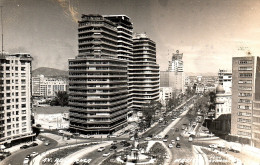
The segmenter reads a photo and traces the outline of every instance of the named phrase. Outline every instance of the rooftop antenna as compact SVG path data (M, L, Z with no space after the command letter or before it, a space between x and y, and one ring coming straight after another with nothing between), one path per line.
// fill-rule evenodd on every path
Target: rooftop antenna
M3 55L3 23L2 10L3 6L0 6L1 10L1 26L2 32L1 30L2 36L2 57Z

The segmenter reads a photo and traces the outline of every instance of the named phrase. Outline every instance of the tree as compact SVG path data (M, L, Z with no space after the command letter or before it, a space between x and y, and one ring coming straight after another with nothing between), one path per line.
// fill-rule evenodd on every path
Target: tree
M51 104L56 105L64 106L68 105L68 95L66 91L59 91L57 92L56 93L56 98L55 96L54 100L52 100L53 103Z

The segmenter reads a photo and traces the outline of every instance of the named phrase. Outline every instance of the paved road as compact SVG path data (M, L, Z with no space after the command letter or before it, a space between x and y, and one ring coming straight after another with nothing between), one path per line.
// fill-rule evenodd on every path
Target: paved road
M25 157L33 152L43 153L44 152L57 146L58 142L54 140L46 137L45 136L46 140L49 140L50 144L51 145L45 146L43 142L41 145L35 147L31 147L26 149L22 149L17 151L10 156L3 160L0 164L7 165L23 165L23 161Z

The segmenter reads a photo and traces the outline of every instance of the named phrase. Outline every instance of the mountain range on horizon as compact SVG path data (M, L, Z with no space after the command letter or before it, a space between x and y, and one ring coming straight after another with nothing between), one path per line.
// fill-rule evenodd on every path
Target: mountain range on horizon
M47 77L68 77L68 71L54 68L44 67L40 67L36 69L35 69L32 71L32 75L33 77L39 75L43 75ZM189 72L185 72L185 75L188 76L217 76L217 73L205 72L207 73L197 73Z

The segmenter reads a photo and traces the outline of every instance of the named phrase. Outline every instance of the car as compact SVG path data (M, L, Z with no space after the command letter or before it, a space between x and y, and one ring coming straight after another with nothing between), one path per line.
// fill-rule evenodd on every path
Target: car
M110 144L112 145L116 145L117 143L117 141L114 141Z
M30 157L34 157L38 155L38 153L36 152L32 152L30 155Z
M64 134L64 131L63 130L59 130L58 133L60 134Z
M193 141L193 138L191 137L189 137L188 141L191 142Z
M169 136L170 135L165 135L164 139L165 138L166 140Z
M175 140L171 140L171 143L174 144L175 144Z
M25 158L23 162L23 165L28 165L30 160L29 158Z
M25 156L27 157L25 158L31 159L31 155L29 154Z
M217 144L210 144L209 147L212 148L217 149L218 148Z
M44 130L45 129L40 129L40 132L43 132Z
M173 145L171 144L168 145L169 148L173 148Z
M108 157L110 154L110 152L106 153L105 154L104 152L103 157Z
M30 147L27 145L23 145L19 148L21 149L25 149Z
M130 140L133 141L136 139L133 137L131 137Z
M146 136L145 141L149 141L153 139L151 137L147 137Z
M36 124L36 127L41 127L41 125L40 124Z
M226 144L222 142L222 143L217 144L218 148L224 149L226 146L224 145Z
M128 142L126 140L122 140L122 142L121 140L119 144L122 145L126 144Z
M131 144L127 142L128 143L125 143L123 147L129 147Z
M179 141L180 139L180 137L176 137L176 141Z
M117 149L117 146L113 145L112 145L109 150L111 151Z
M45 141L45 138L41 137L40 140Z
M181 146L178 142L176 145L176 148L181 148Z
M4 160L6 157L4 155L0 155L0 161Z
M107 138L116 138L118 136L114 135L108 135Z
M29 145L31 147L38 146L38 143L34 143L36 142L33 143Z
M48 141L43 144L46 146L48 146L50 143Z
M101 147L96 151L101 152L105 150L105 147Z
M5 157L7 157L11 155L11 153L9 151L5 152L1 151L0 154L4 156Z
M167 139L163 139L163 142L167 142Z
M162 139L162 136L160 135L158 135L158 139Z

